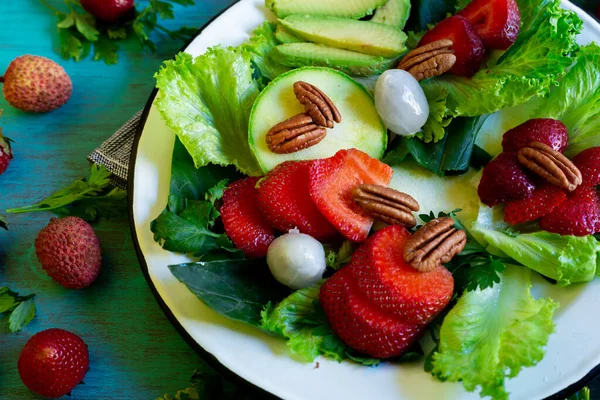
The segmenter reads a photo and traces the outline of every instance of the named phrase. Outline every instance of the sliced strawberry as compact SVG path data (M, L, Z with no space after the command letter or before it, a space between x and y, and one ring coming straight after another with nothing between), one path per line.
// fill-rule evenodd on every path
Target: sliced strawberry
M345 266L332 277L325 282L320 292L320 302L331 326L335 333L349 346L359 352L378 358L388 358L401 355L420 338L425 330L425 326L405 323L378 309L361 295L361 290L356 283L349 268Z
M388 185L392 178L393 172L392 168L363 152L355 149L339 150L332 158L316 160L310 165L310 183L309 187L310 195L318 209L333 226L345 237L353 241L360 242L366 240L373 223L373 219L365 214L360 207L353 201L352 192L355 187L361 184L373 184Z
M258 193L255 186L259 179L258 177L249 177L232 183L224 192L220 212L226 234L230 238L237 248L241 250L249 257L265 257L270 243L275 239L275 232L273 228L262 216L258 207Z
M474 0L463 9L459 14L468 19L482 39L484 44L487 48L505 50L509 48L515 41L520 31L520 26L521 20L519 8L515 0Z
M579 186L569 197L569 198L540 220L540 227L547 231L564 235L584 236L596 233L600 230L600 196L595 188L583 186Z
M312 161L288 161L279 165L268 174L258 185L258 204L266 220L279 231L285 232L297 227L301 232L312 236L321 241L326 241L334 239L340 235L337 231L318 210L311 198L309 192L309 171Z
M522 148L529 146L530 143L535 141L543 143L562 153L568 145L568 131L565 125L561 121L548 118L541 118L537 119L531 119L520 125L507 131L503 136L502 146L504 151L509 152L517 152Z
M591 186L600 185L600 146L587 149L581 152L572 159L573 163L578 167L581 172L584 186Z
M537 188L533 193L532 197L525 199L513 201L507 203L504 212L504 220L509 224L514 225L527 222L534 221L550 213L563 202L567 199L566 193L561 189L552 185L547 184Z
M490 207L504 202L525 199L531 197L535 188L534 181L527 174L525 170L518 161L516 152L504 152L499 155L484 168L481 180L478 187L478 194L482 202Z
M448 304L453 294L454 282L452 275L447 269L441 266L430 272L425 273L419 272L405 262L403 255L404 245L411 235L403 226L395 225L380 230L368 239L353 256L350 266L354 277L363 294L378 308L409 323L424 324L431 322Z
M457 60L450 72L456 75L461 76L470 77L474 75L481 67L485 53L485 48L481 39L469 21L465 18L461 16L452 16L440 22L432 29L425 34L419 43L419 47L443 39L449 39L453 41L453 49Z

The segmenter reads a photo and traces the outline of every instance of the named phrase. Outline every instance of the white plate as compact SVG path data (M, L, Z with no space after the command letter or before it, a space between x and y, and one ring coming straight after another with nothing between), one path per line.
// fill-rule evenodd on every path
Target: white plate
M146 110L147 119L136 143L130 174L130 191L132 231L142 267L150 285L171 321L196 349L204 349L225 367L246 380L281 398L292 400L376 399L380 400L419 399L479 399L478 394L465 392L460 383L441 383L423 371L422 363L397 365L385 364L377 368L368 368L350 363L339 363L320 358L318 370L313 364L301 362L291 357L283 340L267 336L256 329L224 318L206 307L188 290L172 276L167 265L190 261L184 256L167 252L154 242L149 226L165 207L169 190L171 162L174 134L164 125L156 108L151 106L153 95ZM600 321L595 317L600 299L600 280L557 291L542 283L536 283L536 293L545 292L562 304L556 316L557 330L550 338L545 357L536 367L523 370L517 378L508 381L507 387L512 399L532 400L551 396L577 382L572 390L594 375L589 373L600 363ZM248 38L251 31L266 19L275 18L264 6L264 0L241 0L208 25L185 51L197 56L213 45L238 45ZM568 2L563 7L576 11L585 22L581 42L600 41L600 26L584 12Z

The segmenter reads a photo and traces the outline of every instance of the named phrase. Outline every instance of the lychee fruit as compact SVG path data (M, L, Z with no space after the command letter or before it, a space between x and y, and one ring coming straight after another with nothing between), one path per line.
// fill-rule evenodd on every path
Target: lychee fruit
M0 126L0 175L5 172L13 158L13 155L10 144L11 140L3 136L2 132L2 128ZM0 110L0 117L2 113L2 110Z
M120 18L127 14L134 6L134 0L81 0L81 4L84 9L99 19L110 23L115 22Z
M47 227L41 230L36 239L35 246L37 257L43 268L50 277L62 286L72 289L78 289L86 287L96 280L100 272L102 260L100 242L92 227L85 221L79 217L70 216L59 219L53 217Z
M59 108L68 101L71 96L73 88L72 83L68 75L62 67L48 58L30 55L25 55L12 60L4 76L0 78L0 83L4 83L3 90L5 99L15 108L28 112L47 112Z

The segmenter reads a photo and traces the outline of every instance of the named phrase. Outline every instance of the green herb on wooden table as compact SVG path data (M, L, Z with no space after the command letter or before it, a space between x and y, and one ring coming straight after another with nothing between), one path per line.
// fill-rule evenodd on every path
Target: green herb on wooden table
M234 385L217 373L213 371L200 371L196 370L191 379L189 387L178 391L174 396L166 394L162 397L155 400L211 400L215 399L226 400L251 400L252 398L247 392L246 388Z
M131 18L124 17L113 23L103 22L84 10L78 0L63 0L68 10L67 12L53 7L48 0L39 0L55 14L58 20L59 54L65 59L72 59L78 62L86 58L93 51L92 59L96 61L102 60L108 65L117 63L120 46L120 42L129 38L138 38L141 48L156 53L156 45L150 38L152 32L157 31L167 35L171 38L184 41L197 31L193 28L183 27L177 30L170 30L159 23L158 19L169 20L174 19L173 3L185 6L195 5L195 0L150 0L145 8L137 7Z
M9 330L12 332L19 332L34 318L36 309L35 308L34 300L35 294L31 294L26 296L22 296L6 287L0 287L0 314L5 313L10 313L9 320Z
M8 230L7 222L6 221L6 217L2 215L0 215L0 227L5 229Z

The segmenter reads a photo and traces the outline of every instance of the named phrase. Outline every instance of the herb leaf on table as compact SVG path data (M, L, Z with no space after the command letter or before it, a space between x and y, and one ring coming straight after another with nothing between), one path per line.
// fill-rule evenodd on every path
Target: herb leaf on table
M173 396L166 394L162 397L155 400L213 400L217 399L222 400L251 400L252 396L246 392L248 392L246 387L238 385L234 385L217 373L211 370L200 371L196 370L191 378L190 385L188 388L180 390Z
M87 221L95 221L101 216L110 218L126 214L126 204L125 199L127 195L126 191L112 186L110 182L111 173L104 167L94 164L91 167L89 177L74 182L68 186L56 192L47 198L33 205L17 208L8 209L7 213L22 213L46 211L51 211L60 216L72 215L80 217Z
M35 307L34 300L35 294L31 294L26 296L22 296L6 287L0 287L0 314L5 313L10 313L9 320L9 330L12 332L20 332L35 316Z
M0 214L0 228L2 228L8 230L8 226L7 224L6 217Z

